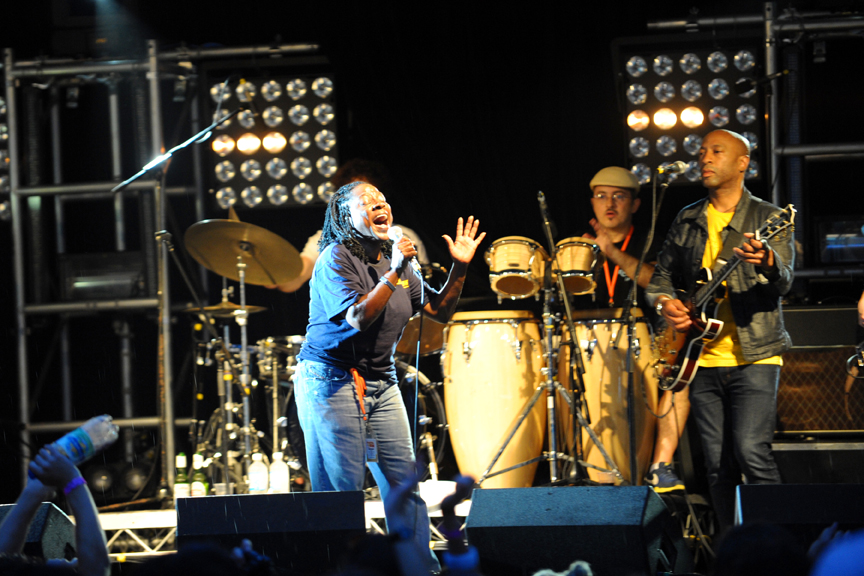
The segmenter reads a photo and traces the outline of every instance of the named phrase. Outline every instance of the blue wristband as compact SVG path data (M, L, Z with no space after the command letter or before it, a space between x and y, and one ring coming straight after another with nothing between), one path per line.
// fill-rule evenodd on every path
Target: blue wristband
M82 485L86 484L86 480L80 476L73 479L65 486L63 490L64 494L68 496L74 489Z

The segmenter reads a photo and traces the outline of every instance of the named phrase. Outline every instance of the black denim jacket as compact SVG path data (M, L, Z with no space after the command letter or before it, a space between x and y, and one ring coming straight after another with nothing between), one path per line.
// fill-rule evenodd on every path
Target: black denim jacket
M746 361L752 362L777 355L791 348L791 340L784 326L780 298L790 290L793 279L794 253L794 237L791 226L771 239L768 244L773 251L777 270L767 277L757 266L741 262L727 280L732 312L736 323L743 356ZM675 290L690 290L698 279L708 235L706 214L708 203L706 198L682 209L671 228L659 254L654 274L646 291L646 298L653 306L660 295L676 298L682 297ZM754 196L745 188L729 226L723 232L723 241L727 239L729 227L741 233L756 231L779 208ZM751 202L757 203L749 222L745 222Z

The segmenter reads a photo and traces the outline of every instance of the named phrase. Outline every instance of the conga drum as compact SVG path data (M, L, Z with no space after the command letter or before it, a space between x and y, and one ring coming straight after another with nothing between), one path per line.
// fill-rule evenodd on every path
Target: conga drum
M630 480L630 452L628 410L628 376L626 369L628 342L625 325L620 322L621 309L574 311L576 341L581 349L585 370L584 378L585 392L584 401L587 405L591 428L598 437L626 481ZM647 320L639 309L634 309L635 325L634 348L639 353L634 359L634 425L636 442L637 484L641 484L651 462L656 430L656 419L653 415L657 407L657 380L652 367L651 333ZM571 389L569 331L566 324L562 328L562 341L559 357L559 381L566 388ZM582 430L583 461L605 469L609 467L599 450L586 431ZM557 404L561 422L560 429L566 440L568 447L572 449L574 436L573 420L563 399ZM615 476L587 467L589 478L599 483L617 483ZM617 333L623 329L617 351L613 346Z
M530 311L483 311L455 313L446 330L445 349L442 355L445 407L454 454L461 473L479 478L497 453L526 403L542 380L540 368L544 365L540 324ZM493 473L541 455L546 423L546 391L543 392L493 468ZM528 487L532 485L537 462L488 479L482 483L483 488L505 488Z

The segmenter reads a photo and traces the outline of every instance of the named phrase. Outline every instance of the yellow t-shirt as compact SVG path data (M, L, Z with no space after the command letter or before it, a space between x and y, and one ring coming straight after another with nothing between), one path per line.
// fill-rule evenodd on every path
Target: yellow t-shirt
M715 313L709 305L707 313L724 322L723 327L715 340L705 345L699 361L699 367L726 367L743 365L751 363L744 360L737 334L737 327L734 320L728 295L724 293L723 298L717 299L717 308ZM708 233L708 238L705 251L703 255L702 266L706 268L712 268L723 247L722 232L729 224L734 216L734 212L720 213L709 203L707 211ZM757 364L782 365L782 357L778 355L752 363Z

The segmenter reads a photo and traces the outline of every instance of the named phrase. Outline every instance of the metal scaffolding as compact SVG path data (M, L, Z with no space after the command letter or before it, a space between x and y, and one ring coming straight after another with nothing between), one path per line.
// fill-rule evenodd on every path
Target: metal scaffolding
M162 486L169 494L174 484L175 427L189 424L187 419L175 419L173 403L171 309L167 248L162 244L157 245L152 233L166 228L167 194L195 194L196 220L204 219L204 188L200 166L200 152L195 148L194 184L166 190L158 173L146 180L138 180L117 195L110 192L123 177L121 163L120 95L117 89L118 78L136 77L145 81L148 134L135 134L139 142L146 142L148 158L155 158L163 152L163 122L160 94L161 83L195 73L194 61L221 58L268 58L317 52L319 48L316 44L291 44L231 48L185 49L160 52L155 40L148 40L146 59L96 59L83 61L63 58L15 61L12 49L5 49L3 55L9 136L9 173L12 226L18 368L19 412L22 425L22 478L25 482L30 458L31 435L36 432L60 432L74 429L82 423L72 419L72 387L68 324L64 324L60 336L63 414L63 422L31 423L30 372L28 354L28 318L40 315L90 314L107 311L122 312L159 311L157 381L159 404L157 417L134 415L131 397L130 329L125 320L115 331L120 342L123 415L115 420L123 428L158 424L162 439L161 462L163 473ZM115 251L126 252L124 205L126 197L143 193L152 194L152 203L142 203L141 226L153 242L143 250L151 256L145 259L156 285L155 296L123 299L68 302L27 302L25 263L25 220L28 216L27 202L30 197L47 197L53 199L56 224L56 248L58 255L65 252L63 204L67 202L98 198L114 199ZM65 184L61 168L60 113L57 97L53 99L50 113L53 184L25 186L21 136L19 98L22 86L36 82L60 82L86 74L109 86L107 110L111 141L111 181ZM192 130L198 132L201 114L197 97L191 106ZM131 457L131 437L127 437L127 459Z

